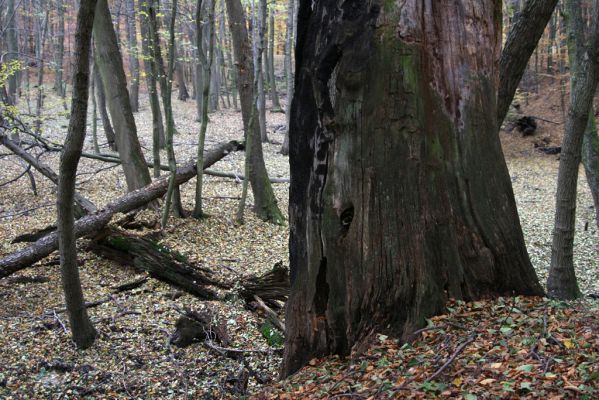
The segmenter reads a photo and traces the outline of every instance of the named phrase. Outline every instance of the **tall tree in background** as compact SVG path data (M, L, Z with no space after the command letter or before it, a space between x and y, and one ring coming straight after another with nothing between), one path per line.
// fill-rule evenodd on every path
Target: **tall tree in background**
M135 0L126 0L126 26L128 43L129 65L130 77L131 75L129 90L130 101L132 112L139 112L139 84L140 76L138 52L137 39L137 32L135 16L136 16Z
M316 2L302 0L299 7L297 49L297 89L292 106L290 138L291 187L290 192L290 245L291 291L287 307L283 376L292 373L314 357L332 353L345 355L372 332L388 332L402 337L425 323L426 317L442 312L448 298L471 300L490 296L519 294L538 295L543 293L527 254L508 173L497 134L497 68L501 39L501 3L493 0L463 0L451 7L434 7L432 3L410 0L399 3L387 2L338 1Z
M585 132L583 144L582 159L585 170L588 185L590 189L594 204L596 225L599 231L599 135L595 121L593 112L590 113L589 123Z
M216 0L209 0L208 22L210 26L210 33L208 55L208 60L202 51L198 51L199 61L203 70L202 86L202 107L201 124L198 143L196 165L197 163L197 176L195 194L195 204L192 216L198 219L202 218L206 215L203 210L202 194L203 182L203 165L204 161L203 156L205 144L205 139L208 122L208 104L210 88L210 78L212 66L214 58L215 30L215 6ZM202 0L198 0L196 12L196 43L202 43L201 11L202 7Z
M95 58L107 98L108 107L116 135L116 141L129 192L145 186L151 182L149 171L137 136L137 130L131 107L121 55L119 50L107 0L98 0L93 32L95 47Z
M18 53L19 55L17 36L17 10L15 4L15 0L7 0L7 15L6 28L7 53L2 62L9 63L14 60L18 60ZM18 75L17 73L13 73L8 77L7 94L9 104L14 105L17 103L17 97Z
M267 10L266 0L258 0L258 14L256 19L257 25L255 28L257 28L256 36L255 67L255 74L257 74L257 82L258 100L257 104L258 114L258 119L261 135L261 140L265 143L269 142L266 126L265 89L264 69L262 68L265 49Z
M581 15L579 0L566 0L566 7L570 57L571 83L570 105L566 122L559 167L556 198L556 211L553 235L551 262L547 284L548 295L562 299L572 299L580 296L574 269L573 246L575 227L577 184L584 133L589 123L589 118L593 99L599 80L599 0L594 0L592 24L588 37L585 31L585 23Z
M272 110L277 112L281 110L279 98L276 87L276 80L274 63L275 45L275 10L276 12L275 4L272 4L269 16L269 47L268 51L269 53L267 69L269 77L270 85L270 91L272 103Z
M96 336L96 332L88 316L83 296L79 274L77 259L76 239L74 231L74 209L73 204L74 198L77 166L81 155L84 142L87 116L89 77L89 64L91 45L92 28L94 23L94 11L96 7L96 0L81 0L77 18L77 24L75 39L73 90L70 120L66 139L60 161L57 202L57 226L59 238L59 245L61 269L61 276L73 339L78 348L84 349L92 345Z
M534 51L559 0L528 0L517 16L509 32L500 60L500 71L499 76L500 84L498 92L497 109L499 126L507 114L509 107L528 64L530 57Z
M54 72L55 76L54 83L54 90L59 96L64 98L66 95L66 88L63 79L63 65L64 51L65 29L65 5L64 0L56 0L56 10L58 19L56 27L57 28L54 37ZM93 79L92 75L91 79Z
M112 124L109 117L106 106L106 97L102 80L100 73L96 65L94 65L92 79L94 79L94 86L96 94L97 100L97 107L100 112L100 116L102 121L103 127L109 148L114 151L118 150L117 149L116 142L116 136L112 127Z
M288 0L288 5L286 27L285 51L284 58L286 82L286 97L287 101L285 113L286 115L286 130L283 144L281 150L281 154L285 155L289 155L289 143L290 119L293 95L294 95L294 77L292 63L292 52L294 48L293 44L295 39L293 34L294 30L295 12L295 0Z
M254 78L250 43L246 25L245 14L240 0L225 0L235 56L237 71L237 83L240 99L244 131L252 143L252 147L249 156L246 152L246 163L250 163L250 172L249 176L254 197L254 211L260 219L280 224L285 220L278 207L265 165L263 155L259 125L256 118L249 119L253 112L257 116L256 105L253 100L254 96L253 84Z

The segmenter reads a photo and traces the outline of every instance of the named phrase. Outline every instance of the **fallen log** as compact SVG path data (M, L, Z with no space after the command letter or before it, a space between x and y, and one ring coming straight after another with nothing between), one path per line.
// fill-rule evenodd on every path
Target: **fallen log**
M212 271L190 265L185 256L150 239L110 229L106 229L93 239L88 249L104 257L125 265L131 266L138 271L146 272L152 277L178 287L199 298L206 300L218 299L217 293L206 286L215 286L223 288L230 288L230 285L221 282L212 277Z
M99 231L110 222L113 216L118 213L127 213L163 196L167 192L168 182L168 176L165 176L140 189L130 192L110 203L104 208L81 218L75 222L75 236L79 238ZM53 232L26 248L0 259L0 279L8 276L31 265L47 256L58 249L58 233ZM243 149L243 145L235 141L218 145L215 149L208 150L204 156L204 168L211 166L231 152ZM195 160L177 170L175 181L179 185L191 179L197 174Z
M48 166L40 162L35 158L24 150L20 145L3 134L0 134L0 142L12 152L33 167L43 175L53 182L54 184L58 184L58 175ZM80 193L75 192L74 198L76 206L75 211L76 217L80 217L86 214L90 214L96 211L97 208L94 203L84 197Z

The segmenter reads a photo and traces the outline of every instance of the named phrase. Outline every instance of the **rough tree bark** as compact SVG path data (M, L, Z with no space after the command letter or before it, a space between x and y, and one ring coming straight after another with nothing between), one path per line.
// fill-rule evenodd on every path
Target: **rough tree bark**
M575 222L577 185L584 133L589 121L589 113L592 108L592 102L599 80L599 0L594 0L592 26L587 39L579 2L575 0L567 0L566 4L569 47L571 54L571 88L570 105L566 122L559 167L556 198L556 210L553 237L551 262L547 284L548 296L564 299L573 299L580 296L574 268L573 253L573 244L575 232Z
M500 126L506 115L517 88L524 73L530 57L534 51L557 4L559 0L528 0L516 18L511 28L501 55L499 77L500 83L497 101L497 113Z
M264 162L259 126L255 117L250 126L250 118L251 114L257 115L256 105L253 101L253 84L254 78L251 53L251 48L246 25L245 14L240 0L226 0L227 12L235 55L237 71L237 83L240 96L244 129L246 136L251 135L252 148L249 155L251 164L250 173L250 180L254 197L254 210L258 217L264 220L280 224L284 221L283 215L279 209L268 176Z
M73 204L74 200L77 166L80 158L84 142L87 117L89 78L89 66L92 30L96 0L82 0L79 7L75 37L75 49L73 89L70 120L63 151L60 160L57 201L57 230L60 254L61 276L73 339L79 349L89 348L93 343L97 334L89 318L82 291L77 260L76 238L74 225L75 221Z
M543 293L525 247L510 180L497 135L496 100L501 28L501 2L490 0L454 0L450 6L438 7L430 2L337 1L317 2L301 0L298 19L296 92L292 107L290 138L290 255L292 287L286 314L287 331L282 375L291 374L312 358L332 353L346 355L374 331L404 336L425 323L425 318L443 311L447 298L471 300L489 296L518 294L539 295Z
M131 107L121 55L118 47L117 40L108 6L107 0L98 0L93 32L94 36L96 62L102 78L103 87L106 93L108 107L116 135L116 141L126 179L128 191L136 190L150 183L151 179L137 135L137 131Z
M126 213L139 208L164 195L167 191L168 181L166 176L156 180L140 190L130 192L107 205L93 214L88 215L75 222L75 236L79 238L98 231L108 224L113 216L118 213ZM58 239L55 232L37 241L32 245L24 249L8 255L0 260L0 279L4 278L31 265L49 255L58 248ZM218 146L206 152L204 156L204 168L208 168L231 152L244 148L238 142L229 142ZM177 170L176 184L182 184L193 178L197 173L195 160Z

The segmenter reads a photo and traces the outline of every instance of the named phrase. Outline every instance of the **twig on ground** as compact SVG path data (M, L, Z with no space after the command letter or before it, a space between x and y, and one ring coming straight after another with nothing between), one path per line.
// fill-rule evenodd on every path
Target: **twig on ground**
M476 336L470 336L465 342L461 344L449 358L435 373L425 380L425 382L431 381L438 377L457 357L467 346L475 340Z

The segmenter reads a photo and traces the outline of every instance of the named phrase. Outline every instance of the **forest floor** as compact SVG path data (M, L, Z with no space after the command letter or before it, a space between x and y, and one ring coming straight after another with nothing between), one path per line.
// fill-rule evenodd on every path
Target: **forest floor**
M100 336L92 348L77 352L69 338L58 266L45 260L0 282L0 398L12 399L49 398L240 398L230 383L242 367L242 362L219 354L200 343L181 349L168 343L181 309L211 309L219 320L225 321L231 337L230 347L241 349L274 349L263 353L249 353L245 358L258 375L272 383L260 384L251 376L247 395L259 398L428 398L437 396L469 399L482 398L596 398L599 388L599 302L588 297L599 293L599 243L590 194L581 171L574 254L579 283L585 299L567 304L540 298L508 298L470 303L452 302L444 315L431 319L429 326L404 345L382 335L373 335L371 348L346 360L335 357L313 361L291 379L275 384L281 359L276 340L268 342L260 332L265 317L246 309L238 295L226 296L224 301L202 301L154 279L131 291L115 293L112 288L141 275L85 250L85 240L80 241L81 280L87 301L108 300L88 311ZM288 262L288 227L262 223L247 208L245 225L237 226L232 222L242 187L236 180L207 176L204 188L205 207L211 218L203 220L171 218L163 243L177 250L193 262L217 272L223 280L237 281L249 275L267 272L278 261ZM545 282L549 263L558 157L545 155L535 150L534 143L540 139L558 146L563 125L541 122L535 136L524 138L515 132L501 134L528 250L541 282ZM25 246L10 243L15 236L54 223L55 187L35 172L38 195L34 196L26 176L0 189L0 257ZM120 167L82 158L77 189L100 207L125 192ZM174 138L179 163L194 158L199 128L193 103L175 101L175 118L179 134ZM263 146L270 177L289 177L288 159L278 153L283 136L284 113L267 113L269 138L277 143ZM243 137L240 113L225 109L211 114L206 146ZM60 103L48 95L44 136L61 143L67 127ZM549 93L523 104L523 112L562 123L560 111L551 109L556 99ZM151 118L146 101L136 117L140 138L147 157L151 159ZM17 177L24 168L14 156L0 156L0 183ZM239 173L243 172L243 153L230 154L211 169ZM288 184L273 184L282 212L287 215ZM193 209L194 179L181 187L185 209ZM40 159L58 170L58 154L45 153ZM138 218L157 220L157 214L146 210ZM92 151L91 135L87 136L86 149ZM25 282L32 277L40 278L38 283Z

